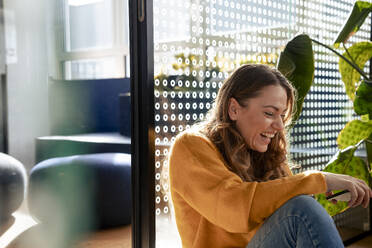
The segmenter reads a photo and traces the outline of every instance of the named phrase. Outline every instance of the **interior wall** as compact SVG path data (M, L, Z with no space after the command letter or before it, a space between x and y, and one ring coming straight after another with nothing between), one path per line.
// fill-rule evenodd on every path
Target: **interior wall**
M19 160L29 169L34 165L35 143L35 137L42 136L48 134L48 116L47 85L48 71L47 48L46 7L47 0L20 1L8 0L3 0L5 11L5 31L7 52L12 51L7 57L7 71L8 119L8 136L9 154Z

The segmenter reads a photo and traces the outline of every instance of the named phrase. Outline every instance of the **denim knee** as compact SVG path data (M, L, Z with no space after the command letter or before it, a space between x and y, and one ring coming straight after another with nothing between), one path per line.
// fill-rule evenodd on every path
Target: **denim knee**
M266 247L312 247L323 248L334 247L340 248L344 246L332 219L321 205L312 197L305 195L301 195L292 198L285 203L270 216L261 227L247 246L247 248Z
M285 207L288 212L286 213L290 214L302 216L306 216L310 217L315 220L319 217L323 222L325 221L329 221L333 222L333 220L329 214L326 211L315 199L310 196L306 195L300 195L289 199L285 205Z

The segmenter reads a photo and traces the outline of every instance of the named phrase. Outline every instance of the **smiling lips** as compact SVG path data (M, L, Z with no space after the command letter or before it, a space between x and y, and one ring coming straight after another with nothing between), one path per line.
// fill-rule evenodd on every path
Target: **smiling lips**
M260 134L263 139L265 143L269 144L271 140L275 135L275 133L271 133L265 132Z
M273 138L275 135L275 133L271 133L265 132L263 133L261 133L261 135L266 137L269 138Z

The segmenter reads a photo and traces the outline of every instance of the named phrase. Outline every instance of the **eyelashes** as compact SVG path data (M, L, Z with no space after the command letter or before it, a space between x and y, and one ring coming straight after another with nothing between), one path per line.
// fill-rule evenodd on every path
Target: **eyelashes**
M271 117L275 116L274 115L274 113L272 112L264 112L265 115ZM284 121L285 115L285 114L283 114L281 115L280 116Z

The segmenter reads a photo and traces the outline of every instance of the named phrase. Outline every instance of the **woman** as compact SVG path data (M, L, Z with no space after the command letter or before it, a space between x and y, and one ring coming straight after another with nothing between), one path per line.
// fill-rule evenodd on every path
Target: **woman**
M354 206L362 204L367 207L372 191L363 181L349 176L313 171L292 175L288 165L285 128L290 122L295 100L293 88L279 71L263 65L244 65L238 69L225 81L218 94L215 107L211 112L208 120L177 136L170 153L169 162L170 189L178 228L184 247L344 247L332 219L321 206L309 195L328 192L329 196L333 190L349 190L352 196L349 205Z

